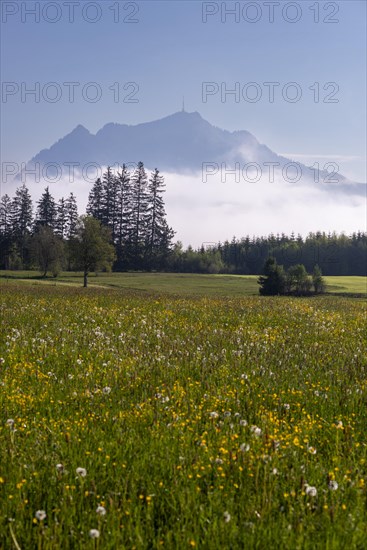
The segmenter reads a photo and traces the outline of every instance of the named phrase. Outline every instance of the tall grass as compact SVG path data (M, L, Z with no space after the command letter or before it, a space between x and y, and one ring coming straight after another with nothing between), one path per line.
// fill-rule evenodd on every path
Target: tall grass
M306 299L245 297L232 299L185 298L102 289L21 285L4 285L1 295L3 330L0 346L0 499L1 503L0 548L45 549L258 548L365 548L367 511L367 367L364 301L330 297Z

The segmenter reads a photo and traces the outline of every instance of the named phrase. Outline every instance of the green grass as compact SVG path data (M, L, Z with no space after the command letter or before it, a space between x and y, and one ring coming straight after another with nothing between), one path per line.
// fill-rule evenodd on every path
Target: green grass
M326 276L325 279L327 286L327 291L331 292L344 293L367 294L367 277L347 276Z
M210 549L364 549L367 538L367 353L364 300L332 296L309 298L263 298L256 296L184 296L194 281L202 280L205 294L214 280L225 286L226 277L167 276L168 293L151 292L155 275L109 276L132 287L134 279L140 281L146 291L94 286L88 289L57 282L57 286L4 280L1 289L2 330L0 343L0 548L40 549ZM90 529L98 529L99 539L89 538ZM86 468L85 478L78 475L77 468ZM45 510L46 518L35 517L38 510ZM180 280L184 293L176 295Z
M257 276L215 275L161 273L109 273L89 276L89 284L95 286L112 287L145 291L161 292L188 296L192 295L207 296L231 296L258 295ZM36 284L64 284L81 285L83 280L81 273L62 273L59 277L43 279L36 272L24 271L0 271L0 280L15 280L19 282L32 280ZM325 277L328 292L367 295L367 277Z

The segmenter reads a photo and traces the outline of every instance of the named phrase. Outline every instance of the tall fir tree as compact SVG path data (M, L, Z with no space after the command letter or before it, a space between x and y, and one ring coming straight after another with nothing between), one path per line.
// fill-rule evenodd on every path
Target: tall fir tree
M113 243L115 242L118 219L118 179L116 175L115 176L109 166L104 174L102 182L102 216L101 223L110 229Z
M12 200L11 209L12 230L13 242L18 251L22 267L25 267L28 262L28 252L27 247L32 228L33 217L32 204L32 200L28 189L24 184L16 190L14 199Z
M56 211L55 230L55 234L62 239L64 239L66 235L67 223L66 202L63 196L57 203Z
M77 233L78 217L78 210L76 198L72 192L71 192L65 202L66 210L66 239L69 240L76 237Z
M125 164L123 164L121 172L118 172L117 177L117 197L115 213L116 215L115 232L115 236L114 240L116 248L116 269L126 269L129 265L129 245L131 233L131 197L130 174Z
M14 199L13 199L11 207L11 212L12 228L14 236L19 239L24 240L29 233L31 232L32 228L33 215L32 208L32 200L28 189L24 184L16 190Z
M90 216L100 221L101 222L103 217L102 213L103 209L103 186L102 182L99 177L95 182L89 194L87 207L86 211L88 216Z
M147 223L148 217L147 213L149 201L149 197L147 187L147 175L143 163L139 162L137 167L134 172L131 179L131 206L130 210L131 220L131 233L130 237L131 247L135 265L134 267L139 268L143 267L142 262L144 252L147 238Z
M6 194L1 197L0 206L0 232L2 236L10 236L12 233L12 199Z
M149 263L156 267L162 264L163 259L171 250L174 233L167 223L163 195L165 191L165 186L164 177L160 174L158 169L155 169L149 180L148 187L147 227L146 244L146 250Z
M130 218L131 212L131 197L130 178L130 174L125 164L123 164L122 171L117 174L117 194L116 217L117 222L116 225L116 236L115 241L118 246L122 246L123 242L128 239L129 231L131 227L131 222Z
M1 197L0 206L0 263L3 268L8 269L10 268L10 260L13 241L12 230L12 222L11 213L12 201L10 197L6 194Z
M49 227L53 230L55 230L56 223L57 217L57 209L55 201L50 192L47 186L40 199L37 204L36 222L36 226L44 226Z

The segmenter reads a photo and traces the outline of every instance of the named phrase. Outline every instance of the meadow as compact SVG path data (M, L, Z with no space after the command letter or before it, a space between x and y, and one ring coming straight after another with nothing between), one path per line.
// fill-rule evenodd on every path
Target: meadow
M314 549L365 548L367 537L367 391L366 300L341 296L299 298L240 295L235 277L231 278L232 289L213 294L212 289L221 279L202 280L204 287L196 295L187 289L189 279L168 283L163 277L160 293L150 286L138 289L132 275L128 284L81 288L69 280L52 282L5 280L1 281L0 400L0 549L186 549L259 548Z
M89 286L110 287L151 292L178 294L182 296L218 296L229 297L249 295L258 295L260 289L257 283L258 275L229 275L195 274L157 273L132 272L120 273L94 273L89 276ZM46 284L56 285L60 284L78 286L83 285L83 273L63 272L57 278L52 277L44 278L36 271L0 271L0 284L15 281L19 283ZM367 277L357 276L325 276L325 280L327 293L361 296L367 297Z

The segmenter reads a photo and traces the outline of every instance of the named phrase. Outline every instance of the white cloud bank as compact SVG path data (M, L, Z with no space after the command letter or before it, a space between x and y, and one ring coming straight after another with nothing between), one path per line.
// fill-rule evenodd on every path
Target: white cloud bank
M366 231L366 196L362 194L349 194L342 191L336 183L333 189L326 191L323 184L310 184L305 181L291 184L276 176L275 182L262 181L251 183L242 180L238 183L228 176L226 183L222 183L220 173L209 177L207 183L203 183L202 174L188 175L168 173L165 174L166 187L165 202L169 224L176 230L176 240L181 240L185 245L201 246L202 243L213 243L247 235L266 235L270 233L300 233L304 235L311 231L333 231L350 233L357 230ZM66 177L55 183L44 182L26 182L35 204L47 184L55 199L74 193L77 197L80 213L84 213L88 197L92 184L76 176L74 182L70 182ZM2 185L2 194L7 193L13 197L16 187L22 183L13 181Z

